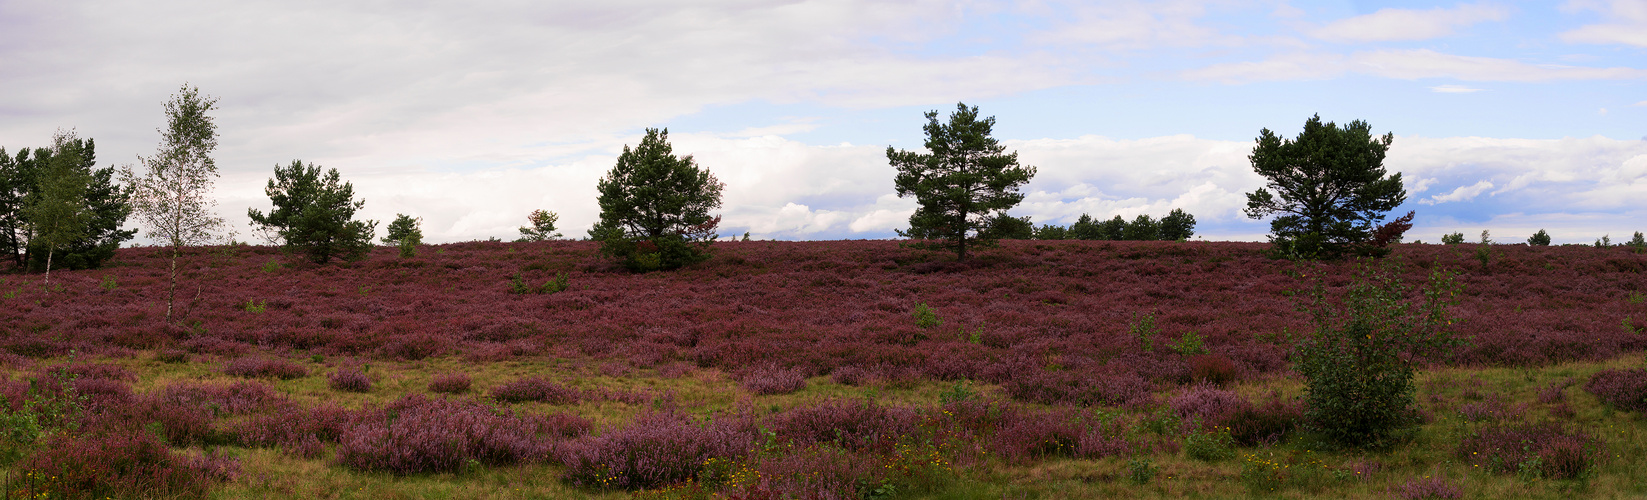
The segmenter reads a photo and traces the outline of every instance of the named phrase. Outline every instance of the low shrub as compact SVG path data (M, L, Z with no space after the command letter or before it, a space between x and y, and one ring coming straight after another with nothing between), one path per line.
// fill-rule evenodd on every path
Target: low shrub
M104 498L205 497L213 485L231 479L238 471L238 462L215 454L191 458L171 453L164 444L150 434L141 432L122 432L55 436L18 467L22 474L14 475L7 489L31 498Z
M471 378L467 373L455 372L435 375L432 379L428 386L428 391L437 393L458 394L467 393L471 387Z
M1521 408L1506 404L1499 395L1493 394L1480 401L1462 405L1459 410L1461 417L1470 422L1496 422L1513 419L1521 414Z
M759 395L789 394L806 388L806 381L804 375L799 368L784 368L773 365L768 365L750 370L740 377L740 385L746 390Z
M1602 442L1582 432L1570 431L1553 422L1533 424L1493 425L1479 429L1461 441L1456 451L1459 458L1496 473L1512 473L1558 479L1572 479L1586 475L1602 456Z
M1189 458L1211 462L1232 458L1235 454L1235 442L1228 430L1223 428L1216 428L1188 433L1185 437L1183 449Z
M1561 380L1553 382L1539 391L1537 398L1538 402L1545 404L1553 404L1560 403L1565 401L1565 389L1570 386L1575 384L1575 380L1570 377Z
M65 380L79 380L90 379L107 380L123 382L135 382L139 379L135 373L121 366L107 363L72 363L55 365L39 369L35 375L40 378L53 377Z
M286 405L273 412L256 415L242 423L235 432L242 445L266 447L277 446L290 451L298 451L322 442L337 442L356 417L356 413L331 403L325 403L311 409L295 405Z
M1070 370L1038 370L1019 374L1002 384L1002 389L1012 398L1024 401L1052 405L1122 405L1149 397L1152 387L1146 380L1133 373L1083 373Z
M284 359L250 358L237 358L227 363L223 369L224 374L249 378L275 378L283 380L301 378L308 375L308 369L301 365Z
M265 382L257 381L239 381L231 383L219 383L186 381L174 383L160 390L160 399L164 404L202 409L212 415L243 415L258 412L284 402L284 398L276 394L272 386Z
M710 458L740 459L748 455L755 443L755 431L748 423L719 419L704 423L693 422L687 416L671 413L653 413L638 416L629 425L601 436L562 442L554 447L554 459L564 466L564 479L575 486L591 488L636 490L674 484L696 479Z
M1128 460L1127 465L1127 478L1136 484L1142 485L1148 483L1159 473L1159 467L1147 458L1141 457L1136 457Z
M170 364L185 363L189 361L189 352L181 349L170 348L157 351L154 356L154 360Z
M459 471L472 462L504 465L547 459L550 440L542 439L540 421L501 414L497 408L471 401L426 398L420 395L409 395L378 409L365 410L339 435L338 462L355 469L403 474Z
M352 367L343 367L328 375L328 384L331 389L341 391L362 393L371 392L372 382L363 371Z
M790 452L762 458L756 467L759 480L745 491L735 493L744 498L798 498L815 499L886 498L897 492L894 474L878 461L831 446L811 446Z
M1226 428L1238 414L1250 408L1251 404L1235 392L1218 388L1210 385L1200 384L1191 387L1168 400L1168 404L1182 421L1187 422L1194 421L1207 428Z
M1458 485L1441 477L1427 476L1425 478L1415 479L1409 481L1398 488L1399 497L1405 500L1445 499L1453 499L1462 498L1464 492Z
M1209 354L1190 356L1188 362L1192 380L1221 386L1235 381L1239 375L1239 368L1234 361L1223 355Z
M526 377L505 384L493 389L491 396L495 400L508 403L531 402L540 402L555 405L575 404L582 399L581 391L552 381L542 377Z
M1252 446L1277 443L1300 426L1304 417L1304 407L1301 401L1284 399L1277 393L1271 393L1263 404L1249 406L1233 414L1225 423L1232 437L1240 446Z
M1605 403L1620 410L1637 411L1647 410L1647 369L1635 368L1637 369L1607 370L1593 374L1583 388Z
M89 420L86 427L110 432L131 432L135 429L152 429L159 432L167 444L175 446L211 445L228 444L233 439L216 429L211 409L195 406L174 404L153 395L137 396L127 404L105 408L102 413Z
M913 434L918 424L918 414L908 409L882 406L871 402L829 401L819 405L793 409L776 416L770 421L771 429L779 437L800 446L809 446L826 443L855 452L865 451L888 452L902 439Z

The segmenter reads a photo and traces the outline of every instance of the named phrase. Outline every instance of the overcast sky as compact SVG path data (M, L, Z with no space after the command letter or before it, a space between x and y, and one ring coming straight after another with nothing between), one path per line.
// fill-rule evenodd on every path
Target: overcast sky
M219 99L218 210L249 239L247 207L268 208L263 186L275 166L299 159L339 170L366 202L363 216L386 221L399 212L422 217L427 241L515 238L533 208L559 212L563 234L581 238L598 215L595 186L625 144L637 144L646 127L668 127L676 153L691 154L726 183L721 234L784 239L886 238L905 226L914 201L895 197L885 148L921 149L923 113L966 103L997 119L995 135L1039 171L1014 215L1065 225L1085 212L1101 218L1187 210L1206 239L1262 240L1268 224L1242 216L1244 193L1263 185L1245 157L1262 127L1293 137L1312 113L1339 124L1359 119L1396 136L1385 166L1404 175L1417 225L1407 238L1433 241L1452 230L1517 242L1543 227L1559 242L1619 241L1647 224L1647 1L1477 2L1080 1L944 2L874 0L641 2L130 1L0 0L0 144L9 150L48 145L54 129L69 128L97 141L100 165L126 164L156 151L165 101L185 82Z

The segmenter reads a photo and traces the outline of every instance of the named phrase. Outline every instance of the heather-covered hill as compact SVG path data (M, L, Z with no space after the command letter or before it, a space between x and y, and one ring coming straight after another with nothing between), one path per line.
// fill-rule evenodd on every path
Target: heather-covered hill
M1170 348L1193 331L1213 356L1198 363L1231 364L1241 377L1285 369L1286 335L1310 328L1293 295L1318 273L1332 286L1349 282L1355 263L1299 264L1262 257L1265 243L1010 241L962 265L948 255L907 249L892 241L746 242L716 244L713 260L675 272L629 274L600 258L595 243L560 241L536 243L471 242L423 247L416 258L398 259L393 249L379 249L361 263L313 266L266 247L222 247L198 250L176 295L187 328L162 327L167 267L162 249L123 248L108 268L55 274L50 290L40 290L37 274L0 277L0 349L30 357L168 347L229 357L255 349L407 359L456 354L477 362L538 355L616 360L641 369L688 363L735 372L776 363L819 376L843 369L873 377L967 378L1003 384L1015 396L1038 401L1120 402L1157 382L1188 380L1192 360ZM1460 330L1476 340L1454 360L1464 364L1518 365L1605 358L1647 346L1647 335L1633 332L1647 325L1647 256L1624 248L1491 246L1484 262L1476 245L1408 245L1395 250L1415 284L1436 266L1458 271L1466 292L1458 311ZM563 272L570 287L557 293L512 293L514 276L533 289ZM943 325L921 329L910 315L919 303L929 305Z

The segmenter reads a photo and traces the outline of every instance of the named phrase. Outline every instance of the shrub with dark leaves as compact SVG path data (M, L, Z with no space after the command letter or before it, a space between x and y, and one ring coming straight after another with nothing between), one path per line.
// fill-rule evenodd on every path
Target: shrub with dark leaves
M24 474L14 475L7 490L20 492L30 498L104 498L205 497L213 485L231 479L238 471L238 463L232 459L211 455L193 458L172 453L155 437L145 432L116 432L54 436L18 467Z
M799 391L806 388L806 378L799 368L784 368L773 365L768 365L750 370L740 377L740 384L745 390L762 395L787 394Z
M153 428L159 431L168 445L177 446L208 445L228 444L231 439L215 427L210 409L183 405L170 404L163 399L146 394L136 397L127 404L107 407L99 414L90 419L86 427L114 433L121 432L131 432L135 429Z
M326 442L337 442L357 414L329 402L312 408L306 408L293 404L285 405L273 412L256 415L247 420L235 430L241 444L249 446L278 446L293 452L310 445L308 441L313 440L317 443Z
M1593 374L1585 385L1584 389L1614 408L1631 411L1640 411L1647 410L1647 369L1635 368L1637 369L1607 370Z
M811 446L783 454L763 457L757 466L759 481L750 485L747 491L734 492L734 498L769 498L842 499L877 498L872 490L896 479L888 468L874 460L832 446Z
M787 439L798 445L805 446L822 443L829 443L854 452L866 451L887 452L901 439L914 433L918 423L917 413L908 409L882 406L872 402L830 401L819 405L793 409L776 416L770 423L772 429L780 438Z
M497 408L476 402L445 399L432 399L410 394L382 408L363 412L340 435L337 456L340 463L355 469L403 474L458 471L470 461L488 464L506 465L546 459L550 441L539 435L542 422L504 414Z
M304 377L308 375L308 369L303 366L287 360L281 359L255 358L238 358L227 363L223 369L224 374L249 378L275 378L284 380Z
M1079 445L1090 429L1087 423L1065 411L1045 412L1016 412L1010 417L1003 420L988 445L992 453L1012 463L1025 463L1032 459L1054 456L1072 457L1077 456Z
M1243 446L1253 446L1263 444L1274 444L1299 427L1304 417L1304 407L1301 401L1283 399L1278 393L1272 393L1262 405L1250 405L1232 415L1225 423L1236 442Z
M1122 405L1149 397L1151 386L1147 381L1133 373L1085 373L1066 370L1053 371L1037 370L1032 372L1018 374L1001 386L1013 399L1051 405L1067 404L1082 405Z
M121 366L107 363L74 363L55 365L43 368L37 371L37 377L54 377L65 380L93 379L126 382L135 382L139 379L135 373Z
M266 382L256 381L239 381L231 383L196 382L180 382L169 385L161 390L159 399L166 404L190 407L208 411L214 415L243 415L253 413L283 402L284 398L275 393L273 387Z
M1202 428L1226 427L1237 415L1250 408L1251 404L1244 398L1232 391L1222 389L1209 385L1202 384L1193 386L1170 399L1168 404L1184 423L1197 422Z
M1221 386L1234 381L1238 378L1240 370L1234 361L1223 355L1212 354L1192 355L1188 360L1190 372L1192 380Z
M654 413L639 416L627 426L598 437L587 437L558 444L554 451L555 460L565 466L564 478L575 486L605 489L644 489L679 483L697 478L710 458L736 459L747 456L755 442L754 426L732 419L719 419L704 423L693 422L687 416L670 413Z
M1451 499L1463 498L1463 491L1458 485L1441 477L1428 476L1424 478L1412 480L1402 485L1398 491L1401 499L1408 500Z
M460 372L448 373L438 374L434 376L428 386L428 390L436 393L459 394L465 393L469 391L471 386L471 379L468 374Z
M334 390L363 393L370 392L372 383L365 373L358 369L351 367L343 367L328 375L329 387Z
M1459 458L1496 473L1535 474L1542 477L1564 479L1581 478L1603 455L1601 442L1588 434L1569 430L1553 422L1532 424L1494 425L1479 429L1461 441L1456 451Z
M493 389L491 395L494 400L510 403L527 402L540 402L555 405L575 404L582 399L582 393L577 389L563 385L542 377L526 377L505 384Z

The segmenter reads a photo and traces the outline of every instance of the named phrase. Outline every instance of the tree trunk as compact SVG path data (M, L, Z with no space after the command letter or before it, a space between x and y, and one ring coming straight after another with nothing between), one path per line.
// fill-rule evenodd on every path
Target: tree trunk
M174 244L170 268L170 280L168 289L166 317L166 322L169 326L172 322L173 305L175 296L175 290L177 279L177 263L180 253L180 249Z
M46 263L44 283L43 284L49 285L49 277L52 265L52 259L54 252L54 247L48 247L48 257Z

